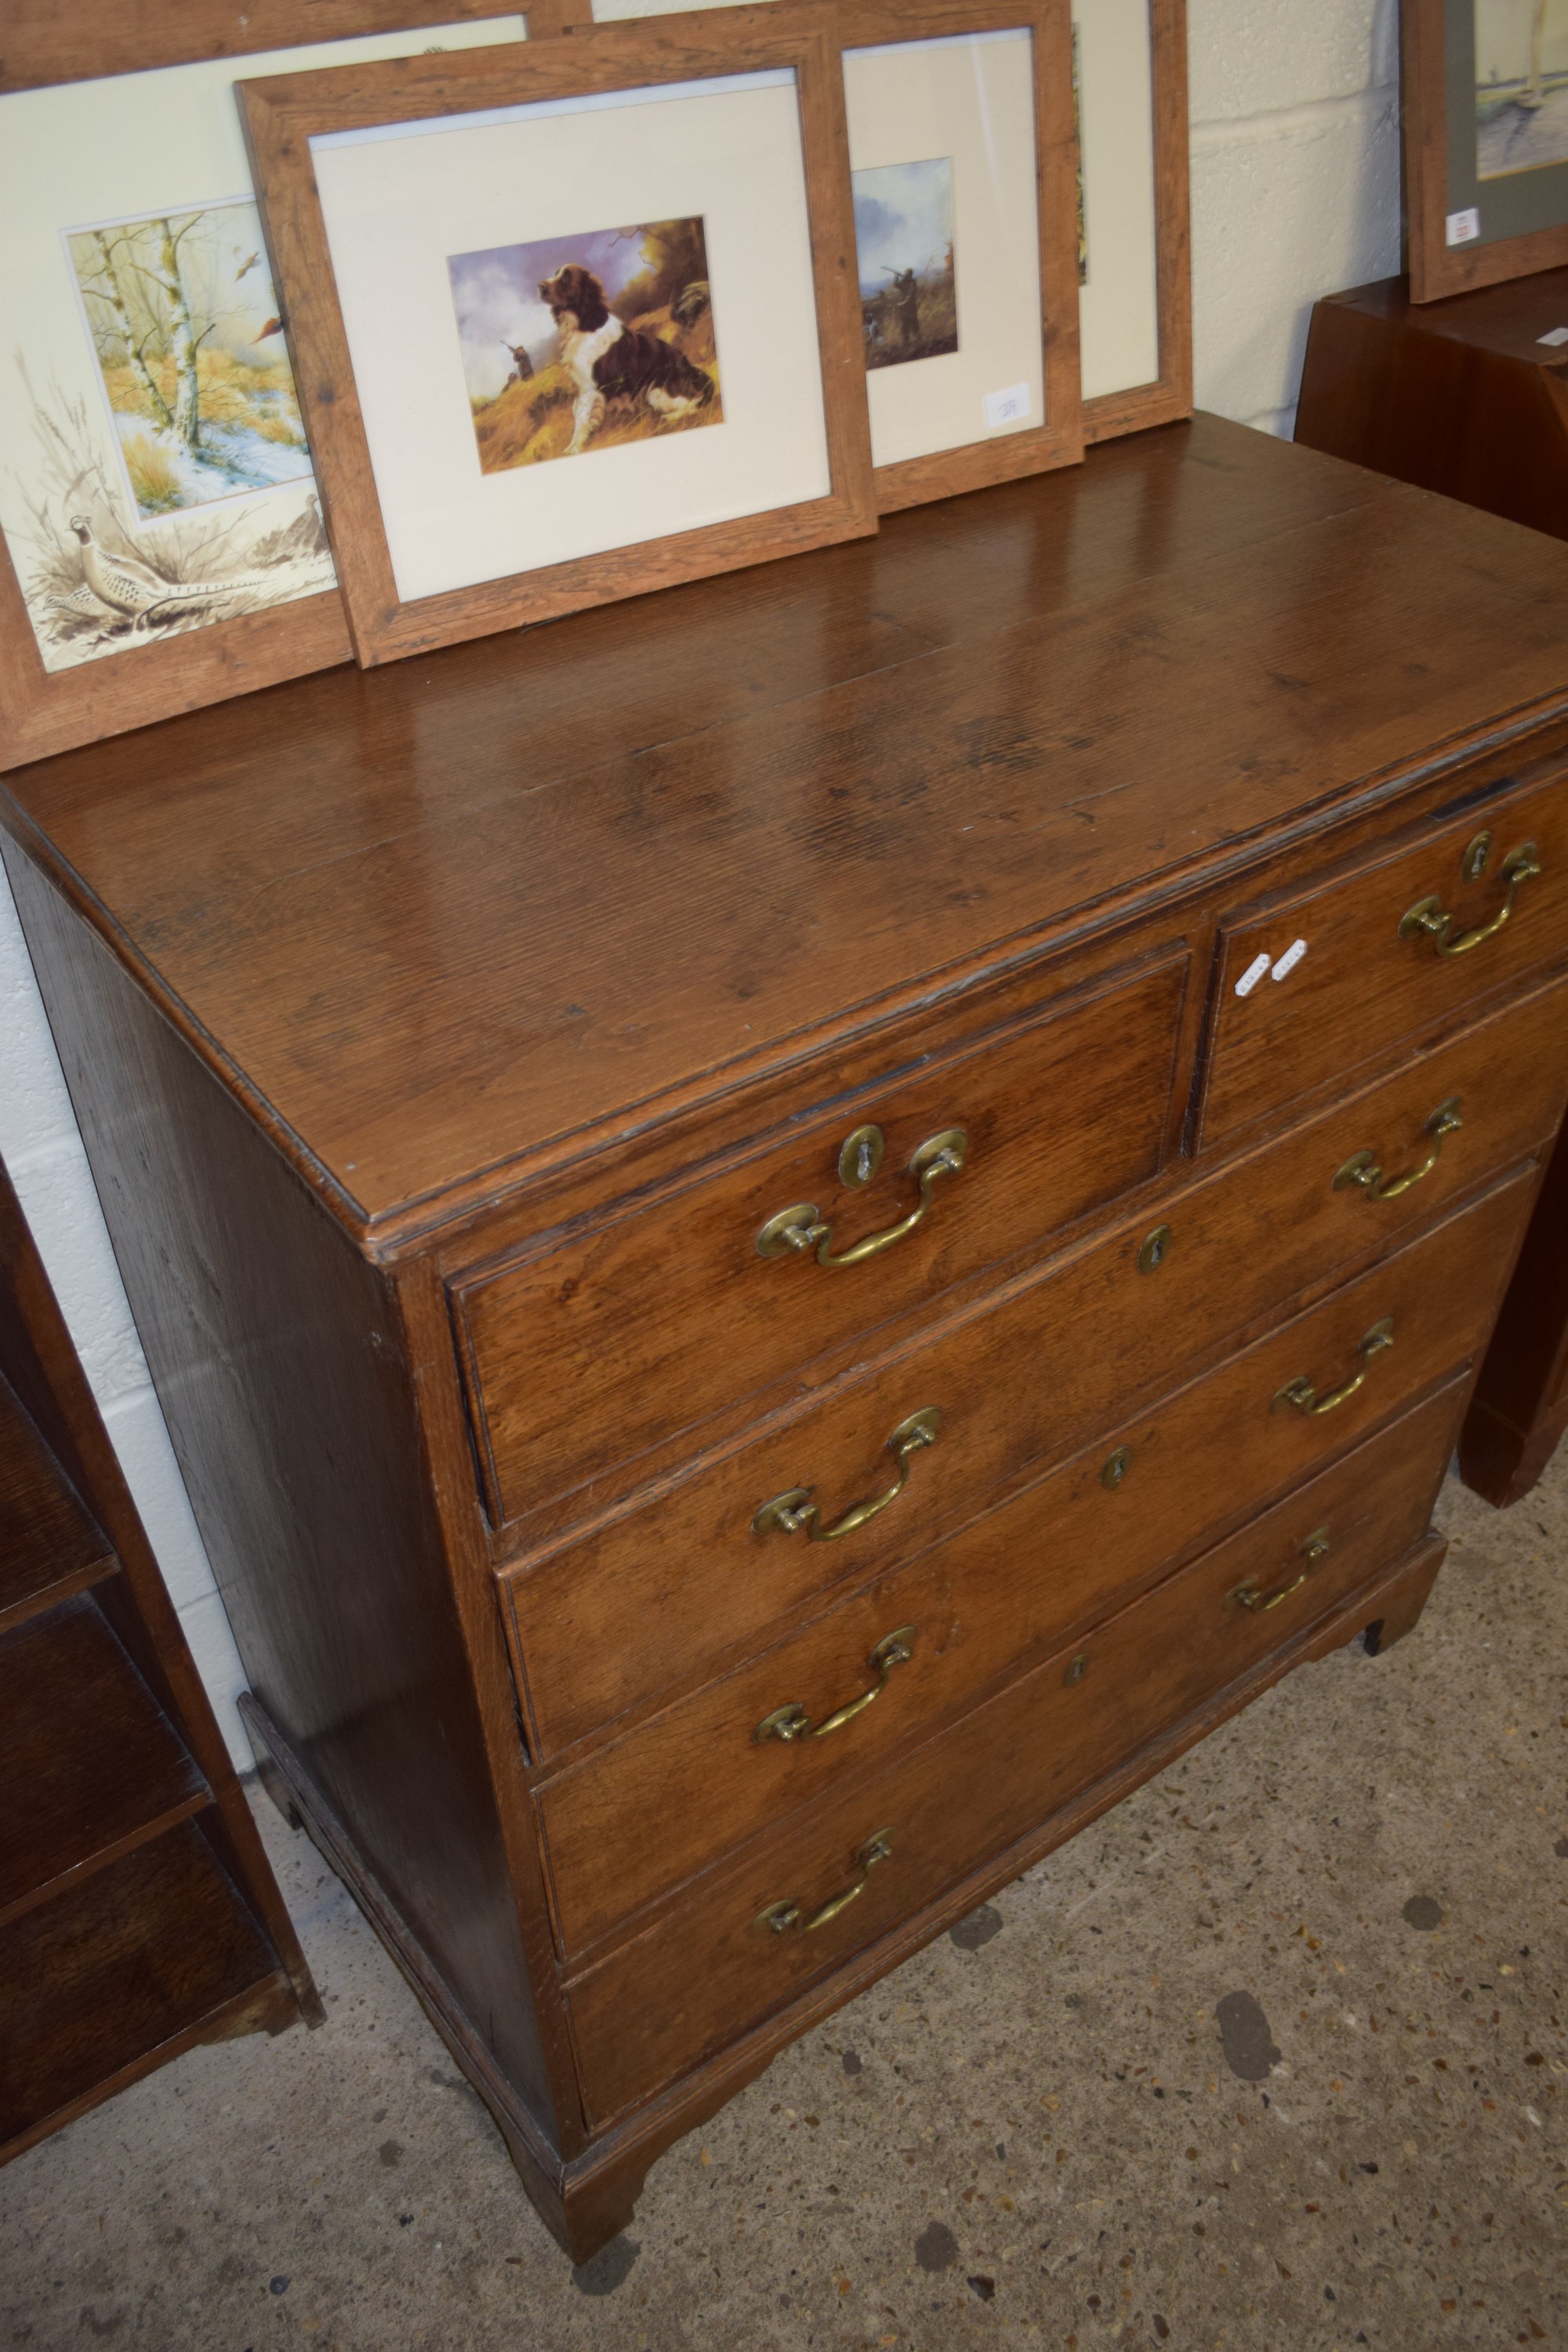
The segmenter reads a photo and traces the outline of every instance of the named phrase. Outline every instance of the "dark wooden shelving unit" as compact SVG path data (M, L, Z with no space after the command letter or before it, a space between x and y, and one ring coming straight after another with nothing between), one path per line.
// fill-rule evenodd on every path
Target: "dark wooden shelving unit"
M156 1565L11 1186L0 1171L0 2162L196 2042L321 2018L318 1996Z

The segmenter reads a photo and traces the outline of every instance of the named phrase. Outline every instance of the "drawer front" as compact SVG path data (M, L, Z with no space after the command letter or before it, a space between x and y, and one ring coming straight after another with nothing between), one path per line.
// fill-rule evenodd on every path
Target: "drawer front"
M1085 1639L1056 1654L913 1755L820 1801L788 1832L705 1883L699 1893L568 1988L586 2105L596 2126L657 2090L930 1903L1262 1660L1277 1643L1304 1629L1419 1542L1451 1448L1465 1388L1458 1382ZM805 1922L862 1879L864 1892L809 1934ZM867 1872L867 1843L889 1832L890 1855ZM756 1924L777 1905L796 1906L792 1925Z
M1568 1085L1568 984L1560 982L1171 1202L1171 1244L1157 1269L1138 1272L1143 1222L1005 1291L997 1301L832 1392L780 1429L731 1452L655 1500L502 1580L503 1608L534 1754L545 1756L740 1647L761 1644L772 1622L848 1577L858 1583L970 1521L1020 1479L1074 1451L1242 1327L1312 1283L1387 1248L1486 1176L1533 1150L1553 1130ZM881 1513L830 1543L752 1527L758 1508L781 1494L809 1486L829 1527L851 1506L888 1491L899 1472L886 1440L910 1415L934 1405L944 1414L935 1444L910 1455L903 1492ZM1463 1118L1420 1182L1395 1189L1432 1156L1434 1112L1458 1097ZM1334 1184L1340 1168L1370 1153L1382 1185Z
M454 1290L453 1302L492 1515L502 1520L637 1456L760 1385L1051 1233L1159 1171L1167 1124L1188 955L1180 949L1063 1001L833 1106L802 1111L784 1140L668 1200L602 1223L582 1237ZM758 1253L763 1226L793 1208L827 1234L809 1249ZM963 1166L911 1173L921 1149L957 1133ZM890 1244L849 1265L820 1263L903 1225ZM879 1139L866 1160L846 1143L869 1129ZM903 1041L912 1060L927 1042L913 1032Z
M1344 876L1239 912L1224 924L1201 1124L1202 1145L1209 1148L1342 1073L1353 1072L1413 1034L1457 1013L1486 992L1568 955L1568 778L1489 801ZM1510 883L1510 860L1531 847L1540 871ZM1484 867L1478 872L1466 854L1485 834L1490 840ZM1248 983L1262 958L1269 968ZM1287 963L1299 942L1305 951Z
M1487 1197L998 1509L763 1654L545 1783L538 1793L563 1948L577 1952L651 1901L870 1759L910 1746L1003 1675L1108 1613L1196 1547L1208 1530L1251 1513L1465 1366L1485 1342L1533 1193L1528 1172ZM818 1723L873 1688L876 1700L825 1737L779 1737L781 1708ZM707 1791L700 1809L689 1801L694 1784Z

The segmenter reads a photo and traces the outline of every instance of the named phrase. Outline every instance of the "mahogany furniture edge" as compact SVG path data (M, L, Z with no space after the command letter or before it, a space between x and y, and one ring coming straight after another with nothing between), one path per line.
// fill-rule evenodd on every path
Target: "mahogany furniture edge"
M1491 1344L1480 1370L1459 1442L1459 1467L1466 1484L1500 1508L1517 1502L1534 1486L1568 1429L1568 1131L1565 1128L1549 1164Z

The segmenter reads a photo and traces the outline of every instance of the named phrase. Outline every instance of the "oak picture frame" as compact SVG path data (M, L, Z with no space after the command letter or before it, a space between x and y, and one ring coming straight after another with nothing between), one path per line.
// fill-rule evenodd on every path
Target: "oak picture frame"
M353 649L336 588L167 636L121 654L56 669L45 667L11 551L0 533L0 772L352 659ZM530 13L489 0L182 0L175 8L144 5L107 13L83 0L16 0L7 6L0 55L0 98L232 58L237 62L291 47L516 17ZM570 0L538 0L531 17L541 31L556 31L570 16Z
M1079 462L1084 446L1079 345L1076 206L1077 139L1072 96L1072 35L1069 0L837 0L843 51L1023 29L1032 35L1033 121L1045 421L1037 425L874 467L878 510L888 512Z
M278 282L289 314L290 343L356 657L363 667L874 531L877 522L863 388L842 85L835 16L826 0L787 2L631 21L509 50L475 51L245 83L240 93L251 163ZM590 98L782 69L793 71L797 96L828 465L827 495L405 600L396 585L310 141L556 100Z
M1568 264L1568 163L1561 167L1562 221L1510 235L1448 242L1447 221L1466 209L1453 205L1458 171L1453 134L1458 110L1453 58L1447 0L1401 0L1401 98L1410 299L1420 305ZM1458 193L1468 195L1493 183L1476 183L1474 173L1465 173Z
M1187 0L1149 0L1152 102L1152 118L1159 375L1144 383L1084 399L1082 415L1086 446L1191 416L1194 407L1187 41Z

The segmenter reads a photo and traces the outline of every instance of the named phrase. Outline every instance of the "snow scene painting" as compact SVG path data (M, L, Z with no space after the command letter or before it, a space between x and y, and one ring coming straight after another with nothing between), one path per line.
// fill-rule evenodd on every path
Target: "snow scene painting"
M17 385L31 418L31 443L14 437L8 450L14 499L5 531L46 669L57 670L333 588L335 580L255 204L248 198L64 230L58 251L79 322L79 362L58 352L56 376L35 375L26 354L16 352Z
M1477 176L1483 182L1568 161L1568 0L1475 0L1477 140Z
M255 205L248 202L68 232L66 240L137 513L148 518L240 495L310 475L310 463Z
M721 424L723 420L713 301L702 219L692 217L557 236L452 256L447 264L481 474L492 474Z
M865 362L870 371L956 352L959 347L954 265L951 159L940 158L855 171L852 181Z

